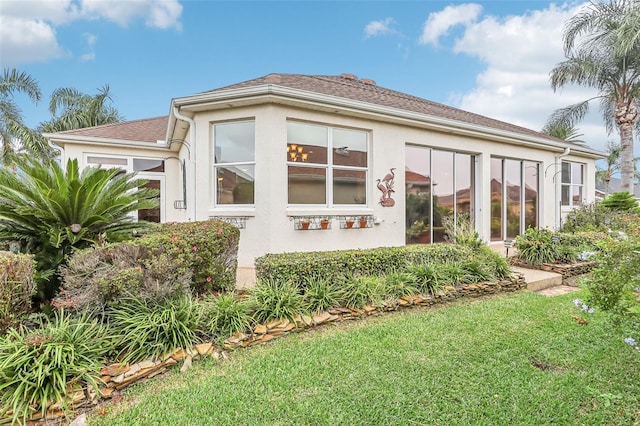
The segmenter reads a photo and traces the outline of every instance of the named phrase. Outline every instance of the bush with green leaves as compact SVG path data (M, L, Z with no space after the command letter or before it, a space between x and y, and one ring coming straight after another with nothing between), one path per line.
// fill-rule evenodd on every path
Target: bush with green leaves
M287 319L291 321L298 315L306 313L304 298L298 286L290 281L278 281L270 279L260 279L252 290L251 295L251 306L254 319L258 322L265 322L277 319Z
M555 236L554 232L546 228L530 227L523 234L516 237L514 246L518 250L516 257L532 265L540 265L546 263L554 263L560 258L561 254L559 250L559 238Z
M68 160L65 171L57 162L40 163L30 159L21 159L16 161L19 174L8 168L0 168L0 242L19 241L22 252L34 254L38 273L37 282L40 300L50 300L57 293L60 281L56 273L59 266L65 263L73 249L84 248L106 241L119 241L129 239L135 234L146 231L145 222L134 222L131 213L139 209L154 208L157 204L158 191L140 187L145 182L135 178L135 174L121 174L120 169L103 169L96 167L88 167L81 171L76 160Z
M456 215L447 215L442 218L442 224L445 229L445 234L447 241L457 244L466 245L477 248L486 245L476 230L473 223L470 219L468 214L464 213L460 213Z
M0 252L0 333L10 326L16 323L31 311L32 299L36 289L34 279L34 264L32 256L5 252Z
M639 206L638 202L633 195L626 191L622 191L610 195L602 201L602 206L610 210L622 212L633 211L637 213L639 212L638 210Z
M339 282L345 276L383 275L389 271L406 271L409 264L437 264L474 259L492 265L488 268L496 274L495 279L499 279L508 275L509 271L508 265L500 255L485 246L476 248L465 245L436 244L432 245L414 245L402 247L390 247L362 250L326 251L321 252L268 254L255 260L257 279L298 282L303 293L306 278L319 275L328 280Z
M305 278L306 281L303 286L304 290L304 300L305 310L312 312L316 312L325 311L339 305L341 291L338 285L333 281L320 276L313 276Z
M146 240L138 239L128 242L109 244L105 246L86 249L73 253L66 266L61 267L62 286L57 297L53 299L53 305L72 311L88 311L101 316L110 304L117 303L120 299L133 297L142 300L161 300L190 292L192 272L189 267L171 256L162 245L156 246L145 244Z
M10 329L6 335L0 337L0 417L9 411L13 411L12 422L24 422L38 410L44 415L49 404L60 401L66 402L70 392L79 387L92 386L96 391L100 378L100 369L113 349L113 338L108 328L84 316L72 317L60 310L50 321L41 319L36 329Z
M640 292L640 240L627 239L625 240L612 240L603 245L602 250L596 258L596 266L588 277L583 278L582 282L589 291L588 301L590 305L621 316L634 316L640 320L640 304L636 294Z
M569 233L592 231L606 232L610 230L616 231L620 230L625 231L628 227L629 223L638 222L640 219L640 215L629 212L622 212L610 209L604 206L602 202L581 205L579 208L571 210L563 222L562 231ZM632 217L631 222L627 219Z
M202 320L205 326L205 330L211 335L223 339L237 333L243 333L249 331L253 323L253 319L249 312L250 306L247 300L234 293L221 293L215 296L211 295L204 298L201 303L203 316Z
M237 256L240 233L238 228L223 221L209 220L207 221L163 224L159 231L147 235L141 238L141 243L149 247L161 247L162 252L166 252L169 257L180 264L187 265L192 274L192 289L195 293L200 294L212 291L232 291L235 287L236 281Z
M135 362L150 358L159 358L166 354L181 348L189 348L200 341L198 333L200 329L201 313L199 306L192 297L185 295L180 297L163 300L143 300L135 298L122 299L118 305L111 308L108 314L109 321L114 334L118 339L119 356L121 360Z

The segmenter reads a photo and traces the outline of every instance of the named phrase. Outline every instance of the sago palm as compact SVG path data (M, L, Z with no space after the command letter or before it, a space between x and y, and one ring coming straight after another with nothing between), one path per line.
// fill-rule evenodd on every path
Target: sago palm
M145 182L135 178L135 174L121 174L119 169L103 169L92 167L80 171L77 160L68 160L65 172L54 160L44 164L33 160L20 159L15 162L19 170L17 174L5 169L0 169L0 242L21 242L21 251L34 254L37 264L41 297L48 299L54 295L60 284L55 272L74 248L88 247L101 241L117 241L131 238L136 231L144 231L148 225L143 222L135 222L131 213L137 210L152 208L157 205L157 191L139 187Z
M548 125L559 123L571 125L583 119L589 110L589 103L598 98L608 132L616 128L620 134L622 190L633 193L634 179L633 132L638 129L640 102L640 38L637 34L640 4L640 0L612 0L607 3L591 3L566 24L564 35L566 60L555 66L551 73L551 85L554 91L571 83L592 88L598 91L597 95L582 102L555 111L549 120Z

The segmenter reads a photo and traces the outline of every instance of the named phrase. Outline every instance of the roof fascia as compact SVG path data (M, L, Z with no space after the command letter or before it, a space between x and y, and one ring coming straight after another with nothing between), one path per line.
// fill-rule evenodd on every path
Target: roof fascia
M605 153L581 146L553 142L545 138L526 135L513 132L420 113L335 96L270 84L250 87L209 92L173 99L173 105L186 109L207 106L245 98L270 96L286 99L294 99L302 102L307 105L324 106L330 106L354 113L366 112L387 122L391 118L398 122L416 125L443 132L483 138L519 145L539 148L543 146L552 151L563 152L567 146L571 147L571 152L595 159L604 158Z
M83 136L75 135L64 135L53 133L43 133L43 136L53 143L61 147L68 143L78 144L82 143L90 145L112 146L116 145L117 146L141 148L156 150L167 150L169 147L168 143L156 144L149 142L134 141L128 140Z

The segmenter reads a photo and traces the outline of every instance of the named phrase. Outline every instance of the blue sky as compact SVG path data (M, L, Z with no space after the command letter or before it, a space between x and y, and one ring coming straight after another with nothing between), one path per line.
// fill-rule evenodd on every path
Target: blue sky
M595 93L576 87L554 94L548 83L548 72L563 58L561 38L562 23L576 11L581 2L555 3L544 1L350 1L289 1L233 2L174 0L0 0L0 65L27 71L39 82L45 99L36 107L18 95L26 123L33 126L51 117L46 108L52 90L68 86L89 93L108 83L119 111L129 120L166 115L172 98L209 90L271 73L331 74L349 73L375 80L378 85L539 130L553 109L590 97ZM579 129L590 146L601 149L617 135L607 137L597 114L592 114Z

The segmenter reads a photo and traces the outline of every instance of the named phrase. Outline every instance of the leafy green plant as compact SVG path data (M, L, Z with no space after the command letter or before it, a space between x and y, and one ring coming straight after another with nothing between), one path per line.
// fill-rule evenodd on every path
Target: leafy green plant
M306 310L310 312L318 312L326 310L339 305L339 301L341 292L334 283L334 281L318 276L313 276L305 278L304 291L304 300Z
M386 297L391 299L396 300L403 296L412 295L416 294L419 292L415 276L407 272L392 271L383 276L384 282L384 293Z
M411 264L406 271L413 276L419 292L426 294L433 294L443 286L443 278L437 266L433 264Z
M163 224L159 231L150 234L143 237L141 243L150 248L157 247L161 253L166 253L174 261L186 266L191 272L192 278L191 288L197 295L213 291L231 291L235 289L236 281L237 255L240 232L238 228L223 221L209 220L210 221L175 223Z
M361 308L367 305L380 305L385 297L387 289L385 283L385 278L382 276L354 276L346 279L342 288L342 295L341 299L343 304L347 307L352 308Z
M91 386L97 390L100 374L100 367L113 348L113 340L107 327L89 319L85 316L74 318L61 311L56 313L51 321L40 320L38 328L31 330L25 328L9 330L5 336L0 336L0 408L0 414L6 414L9 409L13 411L12 422L24 421L38 410L44 415L48 406L54 402L65 402L65 398L78 387Z
M440 266L441 272L442 280L444 284L453 285L466 284L470 283L477 282L476 278L473 273L468 270L463 263L459 262L452 262L450 263L446 263Z
M209 296L204 299L202 303L203 309L203 321L207 330L211 335L225 338L236 333L248 331L251 327L253 320L249 312L249 305L246 300L240 299L235 293L222 293L216 296Z
M442 224L445 230L446 239L451 242L456 244L467 245L476 248L483 246L485 244L480 237L467 213L460 213L455 216L453 215L444 216L442 219Z
M0 333L13 324L14 324L31 311L31 299L35 292L33 258L29 255L14 254L7 252L0 252Z
M636 240L625 240L619 241L613 240L604 245L602 252L596 257L597 267L593 269L590 275L582 280L589 292L588 300L589 304L622 317L630 315L640 318L640 303L634 293L640 289L640 276L638 272L640 268L640 242Z
M511 268L509 263L506 258L485 245L478 248L473 254L472 258L482 263L487 269L491 275L491 280L500 279L507 277L512 273Z
M275 319L285 319L293 320L296 316L305 312L304 302L304 298L299 289L296 285L289 281L282 282L273 280L259 280L251 293L251 304L253 311L253 316L257 322L264 322Z
M623 191L612 194L602 201L602 206L608 209L616 211L638 211L638 201L629 192Z
M188 294L181 297L159 301L151 301L134 298L123 299L118 305L112 308L108 314L112 328L119 341L119 355L122 360L135 362L149 358L157 358L177 349L190 347L199 341L197 334L201 320L200 310L196 302Z
M134 241L111 244L102 247L90 248L73 253L67 265L61 268L63 283L58 296L52 300L55 306L74 311L89 311L93 314L101 314L112 304L123 298L133 297L143 300L159 300L190 292L190 288L192 273L188 266L173 257L161 246L149 246L143 238Z
M542 228L537 228L529 227L525 233L517 237L515 241L515 246L518 251L516 256L524 261L533 265L540 265L546 263L553 263L561 257L558 248L558 241L554 241L554 233L548 229Z
M490 281L496 279L487 265L478 260L472 259L462 263L461 266L464 271L466 271L469 282L477 282Z
M59 278L55 273L58 267L66 262L67 257L73 249L89 247L107 240L118 241L131 238L133 234L145 230L147 226L142 222L134 222L130 213L140 209L152 208L157 205L157 191L140 187L144 181L135 178L135 174L122 174L119 169L101 169L97 167L89 167L80 172L77 160L68 160L65 171L54 160L44 164L29 159L15 160L20 173L16 174L11 169L0 168L0 241L17 241L21 243L21 251L33 254L37 265L39 298L47 301L55 295L60 284Z

